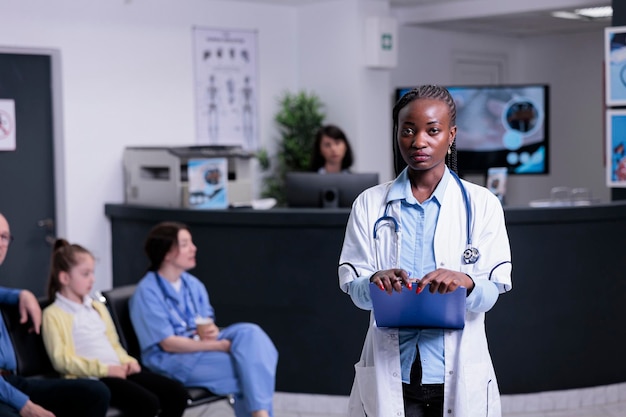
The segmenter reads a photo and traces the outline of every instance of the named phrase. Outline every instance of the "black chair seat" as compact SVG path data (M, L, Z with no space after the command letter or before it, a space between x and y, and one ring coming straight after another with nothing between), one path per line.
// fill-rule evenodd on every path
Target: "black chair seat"
M136 285L127 285L108 290L102 292L103 299L111 315L119 336L120 342L129 354L135 358L140 359L140 350L139 343L130 318L129 305L129 300L136 288ZM215 394L203 387L186 387L188 395L188 407L193 407L221 400L227 400L231 405L235 402L232 396Z
M45 349L42 336L33 332L29 331L32 325L31 321L25 324L20 324L20 315L18 305L13 305L1 304L0 309L7 329L12 342L16 357L17 367L17 374L24 377L59 377L59 375L54 369ZM40 299L40 305L43 310L49 303Z
M17 365L17 374L23 377L30 378L59 378L60 376L53 366L50 360L44 345L42 335L28 331L32 323L21 324L18 305L14 305L0 304L0 311L11 340L15 352ZM131 416L125 416L120 410L110 406L105 417L133 417ZM50 304L47 300L40 299L39 302L42 309Z

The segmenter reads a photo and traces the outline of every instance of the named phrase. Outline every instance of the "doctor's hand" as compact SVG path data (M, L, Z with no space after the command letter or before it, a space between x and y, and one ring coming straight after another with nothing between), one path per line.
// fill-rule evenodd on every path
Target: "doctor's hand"
M408 272L402 269L391 269L387 270L384 270L374 273L370 279L370 282L376 284L380 289L385 291L390 295L393 291L402 292L402 285L408 286L406 288L412 289L413 280L410 280Z
M217 351L226 352L226 353L230 352L231 345L231 341L227 339L222 339L220 340L201 340L200 342L203 346L203 350L208 351Z
M416 291L418 293L422 291L429 283L430 285L429 291L433 293L437 292L441 294L452 292L461 286L466 287L468 295L474 287L474 282L467 274L457 271L440 268L425 275L418 283Z

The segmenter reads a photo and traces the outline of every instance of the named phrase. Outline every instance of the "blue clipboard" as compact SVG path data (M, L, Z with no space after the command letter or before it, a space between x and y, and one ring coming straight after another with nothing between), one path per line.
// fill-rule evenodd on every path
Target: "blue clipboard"
M429 292L429 286L426 286L420 294L416 294L416 283L411 290L403 286L401 293L393 291L391 295L381 289L373 283L370 283L370 294L372 299L374 316L378 327L400 327L458 329L464 328L467 291L465 287L460 287L451 293L443 294Z

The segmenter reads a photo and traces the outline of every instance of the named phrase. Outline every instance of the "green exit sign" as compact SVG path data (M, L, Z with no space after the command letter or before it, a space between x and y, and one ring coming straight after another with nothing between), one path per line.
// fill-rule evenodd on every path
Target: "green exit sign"
M392 50L393 45L392 38L392 34L388 33L383 33L381 36L381 48L384 50Z

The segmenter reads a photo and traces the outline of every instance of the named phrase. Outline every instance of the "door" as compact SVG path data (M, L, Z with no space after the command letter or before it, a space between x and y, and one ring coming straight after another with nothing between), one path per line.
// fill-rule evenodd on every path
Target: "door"
M0 49L0 99L14 99L16 151L0 151L0 210L9 222L14 240L11 244L5 262L0 267L0 285L10 287L25 288L40 296L45 294L51 249L50 244L54 237L55 199L53 131L52 57L48 54L4 53Z
M489 54L473 51L461 52L457 51L453 53L453 60L452 64L453 72L453 85L490 85L502 83L507 74L508 60L508 56L501 54Z

